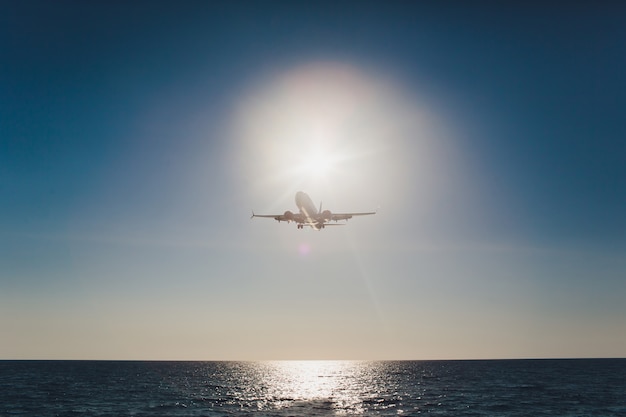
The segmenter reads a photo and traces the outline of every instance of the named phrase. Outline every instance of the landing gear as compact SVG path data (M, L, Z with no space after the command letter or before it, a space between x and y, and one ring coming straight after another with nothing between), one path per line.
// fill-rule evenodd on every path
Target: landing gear
M324 229L325 228L325 224L323 223L317 223L319 224L315 224L315 225L310 224L308 225L315 228L318 230ZM304 229L305 224L297 224L297 228L300 229Z

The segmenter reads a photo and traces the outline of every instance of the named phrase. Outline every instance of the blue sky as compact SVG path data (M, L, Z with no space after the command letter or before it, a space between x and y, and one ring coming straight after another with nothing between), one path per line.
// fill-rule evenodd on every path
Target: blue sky
M0 358L135 359L400 359L624 356L626 352L626 192L626 76L624 6L619 4L523 5L395 2L285 3L34 2L2 4L0 16L0 305ZM250 212L277 213L295 209L294 194L301 189L333 212L378 210L378 215L350 220L347 226L316 232L266 219L249 220ZM311 154L322 154L329 161L324 168L309 169Z

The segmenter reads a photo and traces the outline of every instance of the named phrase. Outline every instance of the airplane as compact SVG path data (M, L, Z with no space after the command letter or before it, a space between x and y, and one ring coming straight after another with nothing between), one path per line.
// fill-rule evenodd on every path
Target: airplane
M375 212L345 213L333 213L329 210L322 210L321 202L319 210L315 207L309 195L304 192L300 191L295 194L295 203L299 210L298 214L288 210L282 214L262 215L258 215L252 212L251 219L255 217L273 218L279 222L283 221L290 222L297 222L297 229L303 229L306 225L318 231L328 226L339 226L345 224L330 224L326 222L332 221L347 220L355 216L372 215L377 213Z

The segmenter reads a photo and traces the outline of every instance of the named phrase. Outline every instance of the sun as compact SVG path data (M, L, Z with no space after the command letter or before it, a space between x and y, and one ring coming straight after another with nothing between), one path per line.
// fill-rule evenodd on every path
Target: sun
M303 155L301 167L302 172L308 176L314 178L326 177L331 172L336 159L331 155L320 150L313 150Z
M340 62L315 61L261 77L256 86L238 100L232 120L232 144L236 162L233 166L236 175L251 192L265 194L270 190L291 195L297 189L328 196L331 191L337 194L363 195L365 187L376 192L381 200L385 195L396 200L400 197L393 190L415 176L408 175L415 167L426 174L419 178L433 178L430 168L437 163L430 156L437 136L430 133L430 124L411 97L385 76L375 71ZM419 187L419 183L411 183L411 188Z

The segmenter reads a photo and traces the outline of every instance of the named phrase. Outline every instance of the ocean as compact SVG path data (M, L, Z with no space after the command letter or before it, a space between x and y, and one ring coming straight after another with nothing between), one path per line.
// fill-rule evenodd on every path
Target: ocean
M595 359L547 360L416 361L311 361L233 362L85 361L0 361L0 416L275 416L416 416L426 414L442 416L626 416L626 359Z

